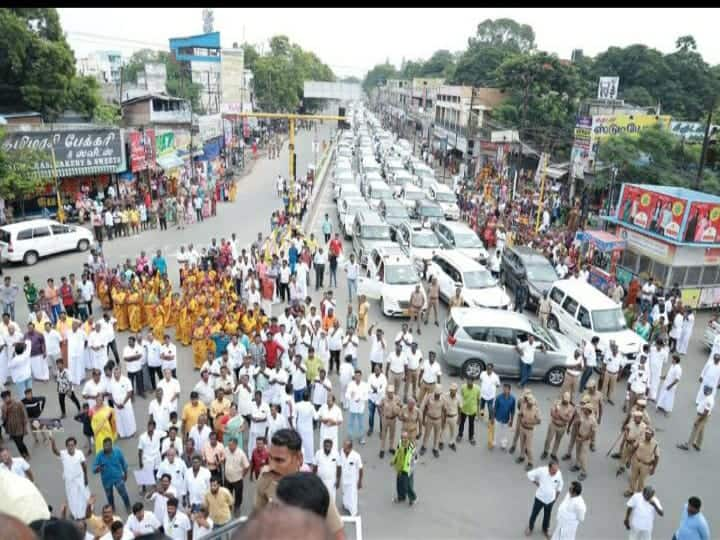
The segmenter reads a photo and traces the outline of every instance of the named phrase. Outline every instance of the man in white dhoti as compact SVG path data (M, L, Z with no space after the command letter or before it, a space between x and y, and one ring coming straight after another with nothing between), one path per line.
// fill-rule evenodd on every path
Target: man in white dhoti
M717 392L718 385L720 382L720 353L715 353L706 363L701 373L699 389L696 398L696 404L698 405L705 399L704 386L709 386L713 389L711 394L714 399Z
M677 353L672 356L672 363L666 374L662 383L657 402L657 410L661 412L666 416L671 412L673 408L676 390L682 374L682 369L680 365L680 357Z
M669 333L669 344L671 352L675 352L679 340L681 335L682 330L682 326L684 318L684 313L680 311L675 314L671 322L671 327Z
M689 341L693 333L695 317L691 309L688 306L685 311L680 337L677 344L677 352L680 354L686 354L688 349Z
M72 517L77 520L84 519L86 516L87 504L90 493L88 487L87 471L85 457L82 451L76 449L77 442L74 437L68 437L65 442L66 450L58 451L56 444L51 431L50 436L51 449L53 453L60 458L63 469L63 476L68 508Z
M263 402L262 397L262 391L257 390L255 393L254 400L251 406L250 417L251 415L251 422L248 445L248 455L251 456L256 444L257 437L265 437L267 429L267 420L270 414L269 408L267 403Z
M134 411L132 403L133 392L132 385L129 379L121 374L120 366L116 366L113 370L113 374L108 389L113 401L116 412L116 421L118 434L121 439L129 438L134 436L136 432L136 423Z
M339 464L339 456L337 451L333 446L333 442L330 438L322 441L323 447L316 452L313 468L313 472L322 480L330 495L331 504L335 502L336 488L339 483L341 475L341 468Z
M72 323L72 330L67 333L67 344L68 366L69 376L70 380L73 385L80 385L85 378L85 369L84 360L86 341L85 333L80 328L80 322L75 319Z
M337 404L333 394L329 394L327 398L327 402L321 406L318 412L318 416L320 421L320 430L319 434L322 441L329 439L333 441L333 448L339 448L338 437L339 426L343 423L343 414L341 409Z
M668 348L665 345L660 337L656 341L655 346L650 349L648 360L649 375L648 390L648 399L652 401L656 401L660 385L661 377L663 368L668 358L669 352Z
M577 481L572 481L568 492L558 508L556 518L556 525L551 540L575 540L578 527L580 523L584 521L586 513L586 505L582 495L582 485Z
M91 378L84 385L82 392L82 397L91 407L95 406L96 397L99 395L104 395L111 391L106 386L104 380L102 380L100 370L93 370Z
M295 428L301 436L303 452L304 462L313 465L315 456L314 445L314 433L313 429L314 421L318 419L318 414L311 402L307 387L303 395L303 400L295 405L294 412L294 421Z
M30 341L30 359L32 378L36 380L45 382L49 380L49 372L46 355L46 347L44 335L35 329L34 323L28 323L28 331L25 336L26 340Z
M358 511L358 491L362 488L363 470L363 465L361 457L352 447L352 441L346 440L343 445L342 453L340 453L341 481L343 493L342 502L342 506L353 516L357 515Z
M271 441L273 434L281 429L286 429L290 427L287 419L281 412L281 407L278 405L270 405L270 414L267 420L267 439Z
M107 347L107 340L106 336L102 331L102 327L100 323L95 323L93 330L88 337L88 346L90 353L91 367L94 369L103 369L108 360Z
M15 344L24 341L24 337L23 333L19 331L17 326L14 322L9 321L7 326L0 324L0 333L4 347L0 353L0 384L5 384L10 376L9 368L9 363L12 358Z

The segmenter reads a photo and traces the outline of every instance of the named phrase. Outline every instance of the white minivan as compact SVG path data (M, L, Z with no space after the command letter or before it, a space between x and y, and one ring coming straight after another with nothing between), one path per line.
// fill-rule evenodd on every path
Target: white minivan
M604 351L609 347L610 341L615 341L621 354L625 356L627 365L633 364L646 341L635 332L627 328L622 308L607 296L587 282L579 279L571 278L556 281L549 290L551 310L548 320L549 328L563 333L578 346L582 346L583 341L590 342L593 336L599 336L599 350Z
M12 262L22 262L27 265L34 265L40 258L62 252L74 250L85 251L90 247L94 239L93 234L89 229L79 226L62 224L54 220L48 219L34 219L10 224L0 227L0 247L2 260Z

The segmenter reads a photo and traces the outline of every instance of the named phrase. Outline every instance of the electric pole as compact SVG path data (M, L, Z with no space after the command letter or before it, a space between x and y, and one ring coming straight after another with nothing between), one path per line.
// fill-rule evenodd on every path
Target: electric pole
M717 99L714 95L708 113L701 154L695 185L696 189L700 188L705 162L709 141L712 122L713 109L716 105Z

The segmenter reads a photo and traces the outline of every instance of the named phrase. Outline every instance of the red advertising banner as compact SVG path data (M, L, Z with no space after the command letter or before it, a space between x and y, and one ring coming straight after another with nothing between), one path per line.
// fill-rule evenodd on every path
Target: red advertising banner
M691 202L690 209L683 239L687 242L710 243L720 243L720 238L718 238L718 230L720 230L720 205L713 203Z
M128 133L128 138L130 153L130 170L133 172L137 172L147 169L145 146L143 143L143 137L141 133L136 131Z
M686 206L685 200L642 188L637 186L625 185L618 213L618 219L654 233L674 239L680 240L680 227Z

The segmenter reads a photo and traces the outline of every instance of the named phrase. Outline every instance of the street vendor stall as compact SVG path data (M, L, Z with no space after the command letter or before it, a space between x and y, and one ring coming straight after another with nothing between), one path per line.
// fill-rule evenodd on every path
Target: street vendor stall
M579 257L580 265L590 264L590 283L600 290L606 293L611 285L615 284L615 276L617 264L627 244L624 239L608 232L596 230L578 230L575 236L575 240L579 245Z

